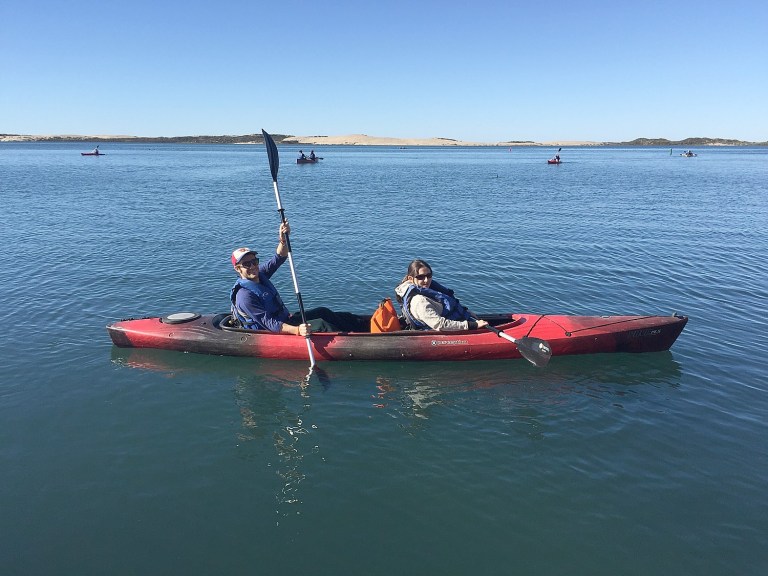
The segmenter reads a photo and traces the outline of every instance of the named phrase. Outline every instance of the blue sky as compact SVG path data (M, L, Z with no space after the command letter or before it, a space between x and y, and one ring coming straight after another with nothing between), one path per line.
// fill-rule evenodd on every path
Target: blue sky
M617 141L645 137L681 138L703 136L768 141L768 3L761 1L606 1L520 2L515 0L354 2L145 0L72 2L45 0L0 2L0 133L165 136L270 132L297 135L339 135L356 133L403 138L445 137L478 142L577 140Z

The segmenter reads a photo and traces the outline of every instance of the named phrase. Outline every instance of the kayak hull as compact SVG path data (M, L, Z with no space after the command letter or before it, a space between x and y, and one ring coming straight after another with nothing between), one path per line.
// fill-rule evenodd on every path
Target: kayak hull
M103 153L97 153L91 152L85 153L81 152L81 155L84 156L97 156L106 155Z
M513 338L533 337L547 340L554 356L584 354L626 352L640 353L669 350L689 320L684 316L583 316L521 314L481 315ZM294 335L227 327L230 316L226 314L209 315L189 314L189 319L178 321L160 317L126 319L107 325L107 331L117 347L152 348L213 355L253 357L292 360L307 359L306 339ZM454 361L522 358L516 346L486 329L470 331L439 332L435 331L401 331L385 333L313 333L311 341L316 361L378 360L385 361Z
M548 162L546 163L551 164L559 164L562 162L559 160L550 159L546 161Z
M296 163L299 164L313 164L317 163L319 159L301 158L297 158Z

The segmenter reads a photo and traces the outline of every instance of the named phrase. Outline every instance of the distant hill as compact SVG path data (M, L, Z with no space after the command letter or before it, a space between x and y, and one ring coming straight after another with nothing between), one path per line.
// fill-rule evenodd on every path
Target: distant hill
M768 141L764 142L749 142L732 139L711 138L703 137L695 137L682 140L673 141L662 138L638 138L634 140L626 142L606 143L607 144L634 146L681 146L685 147L704 146L743 146L768 145Z
M95 136L75 135L52 135L48 136L0 134L0 142L85 142L89 143L100 142L125 143L190 144L263 144L262 133L243 135L207 135L164 137L141 137L118 135L99 135ZM663 138L638 138L631 141L619 142L563 142L558 145L571 147L583 145L598 146L649 146L672 147L733 146L768 146L768 142L750 142L732 139L696 137L682 140L670 140ZM417 145L469 145L492 146L526 145L537 146L557 146L558 143L539 143L531 141L508 141L497 143L469 143L447 138L434 138L422 141L402 141L402 144ZM301 139L291 135L272 134L275 141L281 143L286 140L290 143L306 144L308 138L315 144L330 143L333 138L328 136L308 137ZM393 138L386 138L372 143L379 145L397 145L401 139Z
M204 135L193 136L159 137L111 136L102 135L98 136L70 135L36 136L28 136L5 134L0 134L0 141L72 142L102 142L125 143L151 143L190 144L263 144L263 137L261 133L255 134L235 136L229 135L216 136ZM289 136L286 135L271 134L275 141L280 142Z

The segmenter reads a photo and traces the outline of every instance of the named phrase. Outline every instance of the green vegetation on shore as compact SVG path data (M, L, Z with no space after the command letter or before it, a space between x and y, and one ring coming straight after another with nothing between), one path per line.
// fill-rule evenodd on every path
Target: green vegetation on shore
M749 142L732 139L711 138L703 137L693 137L682 140L673 141L662 138L638 138L628 142L603 143L609 145L641 146L660 146L664 147L675 146L691 147L696 146L745 146L768 145L768 141L764 142Z
M235 136L228 135L214 136L207 135L189 136L163 137L104 136L63 135L45 136L32 136L5 134L0 134L0 141L10 141L17 140L41 142L102 142L125 143L156 143L185 144L263 144L263 135L255 134ZM278 143L289 136L286 135L272 135Z

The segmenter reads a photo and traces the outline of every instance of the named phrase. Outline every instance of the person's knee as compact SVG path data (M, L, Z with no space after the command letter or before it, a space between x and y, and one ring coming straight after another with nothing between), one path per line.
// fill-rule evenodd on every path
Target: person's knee
M321 318L315 318L307 322L310 326L312 332L337 332L338 330L334 325L327 321Z
M333 318L334 314L329 308L325 307L317 307L306 311L305 313L307 320L322 319L330 322Z

